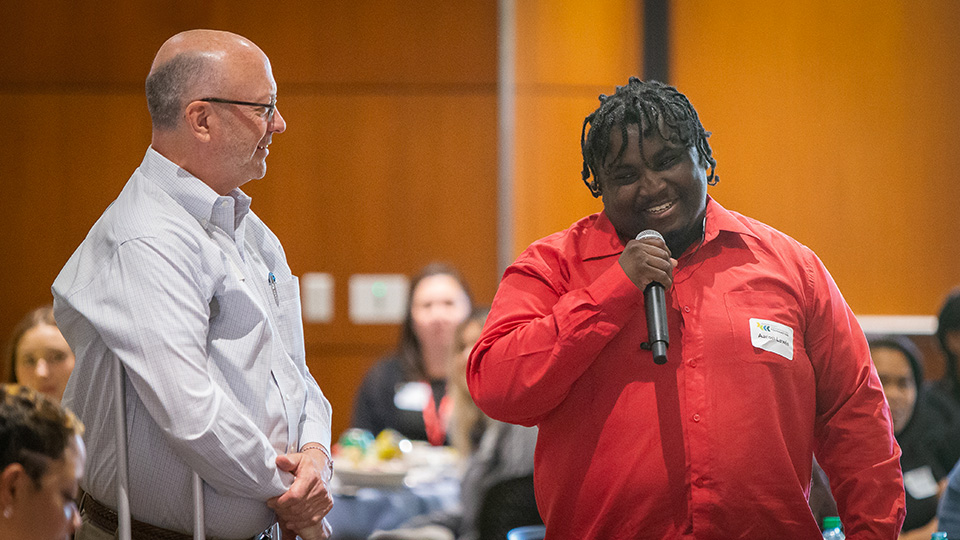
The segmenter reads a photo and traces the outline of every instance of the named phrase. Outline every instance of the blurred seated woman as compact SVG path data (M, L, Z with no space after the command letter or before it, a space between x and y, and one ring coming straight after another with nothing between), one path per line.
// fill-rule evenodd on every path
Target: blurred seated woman
M459 540L481 540L505 538L506 532L518 526L542 524L534 496L532 477L537 428L504 423L491 419L481 412L472 399L467 388L466 371L470 353L480 336L489 308L476 310L457 332L456 343L458 352L451 375L450 390L454 397L454 414L451 426L451 436L453 443L468 459L461 487L462 516L454 529Z
M937 529L938 523L936 517L938 501L946 485L946 478L952 467L950 429L942 421L942 417L928 398L923 381L922 357L919 351L908 338L900 336L872 337L869 341L871 355L884 391L891 413L895 437L902 451L901 462L906 499L906 515L899 540L928 540ZM830 492L813 490L810 499L811 508L816 508L824 504L818 497L828 497Z
M61 400L75 362L75 357L65 339L60 332L54 319L52 306L48 305L29 312L16 326L9 341L7 351L8 373L12 382L21 384L44 394L57 402Z
M85 458L84 444L81 438L83 427L74 415L43 395L21 385L0 384L0 538L15 540L68 540L80 524L80 516L77 508L78 480L82 476Z
M390 427L409 439L426 440L437 447L447 443L447 425L453 408L452 401L446 393L448 372L454 356L454 331L471 313L472 299L467 285L457 270L444 264L432 263L424 268L411 282L407 314L402 325L397 350L379 362L367 373L355 398L351 427L366 429L375 434Z

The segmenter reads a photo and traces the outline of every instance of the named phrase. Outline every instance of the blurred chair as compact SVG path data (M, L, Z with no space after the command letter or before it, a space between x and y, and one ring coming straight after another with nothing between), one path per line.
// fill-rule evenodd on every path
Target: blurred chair
M480 540L503 540L512 531L524 526L537 525L542 527L543 523L535 502L533 475L509 479L492 486L484 498L477 521ZM518 536L515 540L523 540L527 538L542 538L542 535L528 537Z
M506 536L506 540L544 540L546 529L544 525L532 525L530 526L519 527L509 531Z

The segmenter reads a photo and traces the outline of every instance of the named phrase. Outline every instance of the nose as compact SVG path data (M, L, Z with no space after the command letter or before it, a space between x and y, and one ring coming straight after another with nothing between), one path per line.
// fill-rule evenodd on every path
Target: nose
M646 169L642 172L639 184L639 194L644 197L654 195L663 189L665 183L660 175L655 171Z
M49 374L49 367L45 359L41 358L37 360L36 366L35 373L37 377L47 377Z
M274 115L270 127L270 131L274 133L281 133L285 131L286 127L286 123L278 107L274 110Z

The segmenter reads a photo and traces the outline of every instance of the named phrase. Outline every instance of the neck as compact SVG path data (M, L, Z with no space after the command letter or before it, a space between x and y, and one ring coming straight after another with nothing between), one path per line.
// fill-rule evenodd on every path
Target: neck
M693 225L686 229L669 233L664 235L664 239L674 259L679 259L689 247L702 241L705 234L705 216L695 220Z

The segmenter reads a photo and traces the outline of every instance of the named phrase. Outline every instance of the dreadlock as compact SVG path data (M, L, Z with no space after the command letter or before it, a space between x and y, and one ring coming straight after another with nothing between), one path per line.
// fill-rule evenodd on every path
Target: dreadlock
M619 127L624 143L628 140L626 126L636 124L640 127L639 147L643 156L643 137L653 129L667 142L688 147L695 146L700 157L700 165L705 168L709 167L708 184L713 186L720 181L715 173L716 163L707 139L711 135L703 127L695 110L687 98L673 87L657 81L644 81L632 76L626 86L617 86L615 94L610 97L602 93L599 97L601 105L583 121L581 136L581 147L583 158L582 179L595 198L602 194L596 173L602 166L609 150L609 139L611 131L615 126ZM615 160L622 157L627 144L621 144ZM591 175L595 178L592 182L588 181Z

